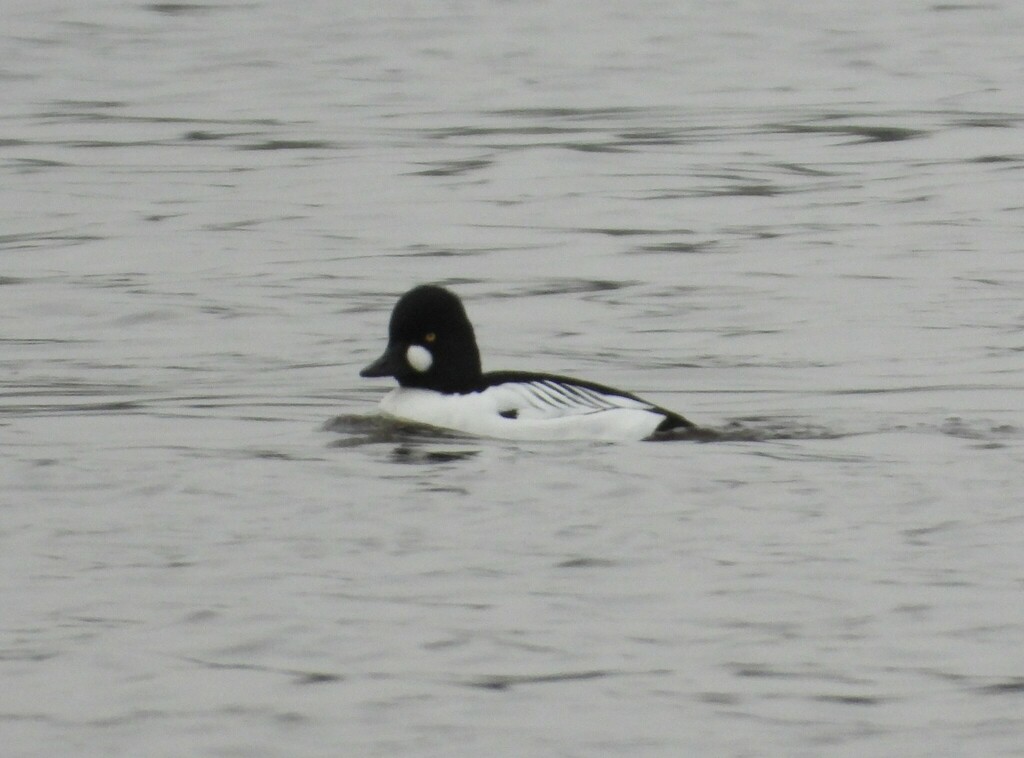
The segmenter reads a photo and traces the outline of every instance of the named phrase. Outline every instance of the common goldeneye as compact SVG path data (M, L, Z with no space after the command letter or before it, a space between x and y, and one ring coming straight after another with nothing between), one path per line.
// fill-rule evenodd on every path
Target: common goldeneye
M400 385L381 400L380 408L384 416L489 437L529 440L597 439L604 440L640 440L665 431L695 429L692 423L680 415L650 403L634 395L595 383L550 374L512 371L483 372L474 332L459 297L440 286L420 285L402 295L390 318L388 343L383 355L360 372L360 377L395 377Z

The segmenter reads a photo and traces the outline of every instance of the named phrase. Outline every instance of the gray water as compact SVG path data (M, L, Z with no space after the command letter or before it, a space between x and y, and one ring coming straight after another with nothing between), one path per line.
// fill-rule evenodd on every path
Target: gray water
M1018 3L523 2L2 2L0 84L0 721L5 756L1024 756L1024 130L1024 8ZM356 376L383 347L389 310L402 290L422 281L444 282L465 298L488 368L537 368L631 389L723 434L717 443L515 443L416 433L383 423L373 412L388 383Z

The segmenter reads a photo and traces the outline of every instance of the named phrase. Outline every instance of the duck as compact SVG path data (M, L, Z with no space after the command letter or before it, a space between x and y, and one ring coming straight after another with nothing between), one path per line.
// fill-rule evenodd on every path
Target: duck
M619 441L642 440L698 428L682 415L647 401L633 394L594 382L553 374L511 370L484 372L473 328L460 297L442 286L424 283L409 290L399 298L390 315L387 345L382 355L359 372L363 378L392 377L399 385L381 398L379 412L390 419L481 437L518 440L584 440Z

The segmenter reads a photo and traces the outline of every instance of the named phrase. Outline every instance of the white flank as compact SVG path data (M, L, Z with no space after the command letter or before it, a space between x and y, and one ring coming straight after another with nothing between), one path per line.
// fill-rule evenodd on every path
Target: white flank
M592 390L583 390L576 402L561 392L552 393L553 387L533 382L510 382L478 392L462 394L446 394L418 388L397 388L383 397L380 407L383 414L399 419L480 436L524 440L560 440L581 439L604 440L640 440L652 435L665 417L645 403L618 396L601 394ZM501 412L516 411L515 418L502 417Z

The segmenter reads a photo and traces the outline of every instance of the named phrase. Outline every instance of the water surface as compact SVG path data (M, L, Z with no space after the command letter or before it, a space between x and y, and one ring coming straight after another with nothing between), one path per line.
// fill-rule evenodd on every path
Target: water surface
M0 509L0 719L9 756L636 755L1022 755L1024 478L1024 264L1021 10L1011 4L822 3L806 10L754 3L343 4L10 2L2 39L0 133ZM388 383L356 375L382 349L389 310L402 290L424 281L444 282L465 298L488 369L523 368L577 375L637 392L718 432L717 440L626 444L500 442L396 428L372 415Z

